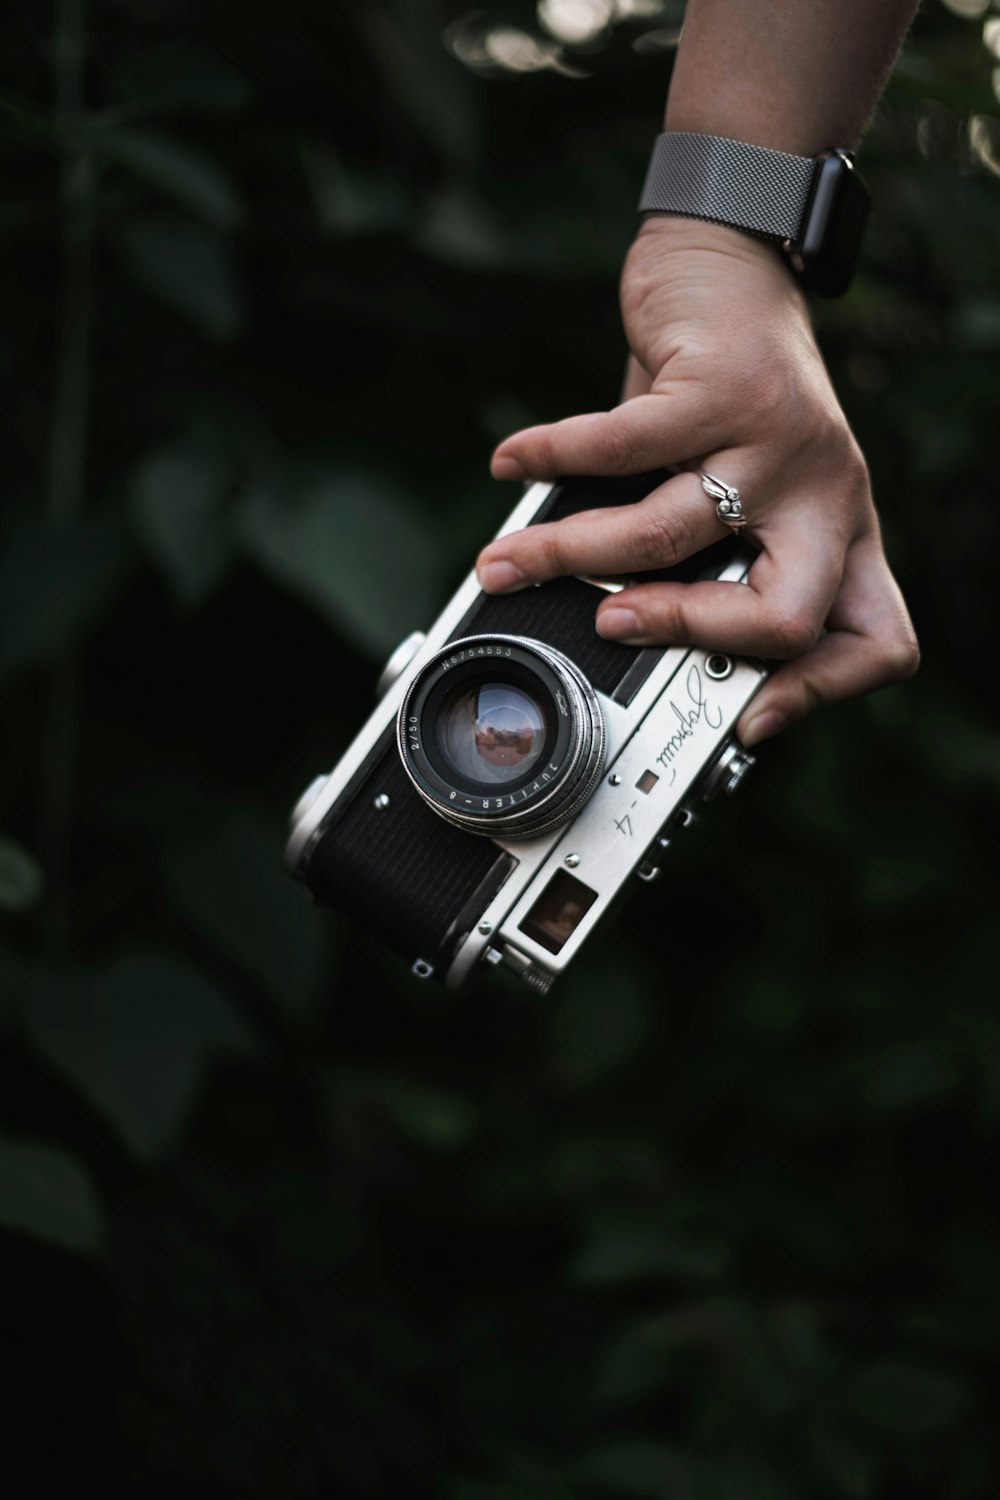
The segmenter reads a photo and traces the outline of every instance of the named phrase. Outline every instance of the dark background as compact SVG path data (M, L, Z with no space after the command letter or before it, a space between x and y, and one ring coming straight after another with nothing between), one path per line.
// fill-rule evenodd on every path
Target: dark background
M611 404L623 365L615 283L669 72L678 6L549 0L547 31L531 4L302 0L8 0L1 10L0 669L0 1348L3 1469L16 1496L96 1478L108 1494L476 1500L966 1500L995 1493L999 1443L986 1389L998 1372L1000 1240L995 1202L1000 1079L992 867L1000 786L993 650L1000 284L1000 19L980 0L926 4L863 151L877 209L854 291L815 315L838 389L871 463L891 557L913 610L926 661L913 682L795 727L766 750L744 793L693 831L663 887L638 893L618 925L544 1002L501 980L455 1000L304 900L280 865L287 810L309 778L332 764L367 711L379 661L401 635L430 621L516 496L486 475L492 443L517 425Z

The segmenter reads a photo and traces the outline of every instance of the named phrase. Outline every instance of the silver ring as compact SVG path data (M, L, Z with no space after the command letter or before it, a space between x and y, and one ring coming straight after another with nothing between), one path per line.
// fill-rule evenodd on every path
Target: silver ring
M747 521L742 509L741 494L738 488L726 485L723 481L705 471L698 471L703 488L708 496L716 501L716 512L718 519L735 532L745 528Z

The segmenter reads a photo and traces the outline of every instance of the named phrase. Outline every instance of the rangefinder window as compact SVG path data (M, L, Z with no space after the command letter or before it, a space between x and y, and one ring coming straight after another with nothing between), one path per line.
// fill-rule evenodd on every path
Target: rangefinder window
M569 873L560 871L553 876L520 925L520 931L551 953L557 954L573 934L584 916L597 899L597 893Z

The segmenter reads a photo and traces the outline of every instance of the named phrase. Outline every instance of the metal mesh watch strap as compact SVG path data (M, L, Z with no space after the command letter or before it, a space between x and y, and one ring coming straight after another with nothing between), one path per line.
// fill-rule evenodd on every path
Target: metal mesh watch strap
M639 204L640 213L690 217L728 225L757 235L782 241L797 239L818 165L814 160L721 137L671 131L657 137Z

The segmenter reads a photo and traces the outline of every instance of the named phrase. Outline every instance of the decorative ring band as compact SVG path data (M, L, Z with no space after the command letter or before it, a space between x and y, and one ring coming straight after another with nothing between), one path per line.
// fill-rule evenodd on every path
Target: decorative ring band
M747 521L742 509L741 494L739 489L728 485L716 477L704 471L698 471L703 488L708 496L716 501L716 513L720 521L734 531L738 531L746 527Z

